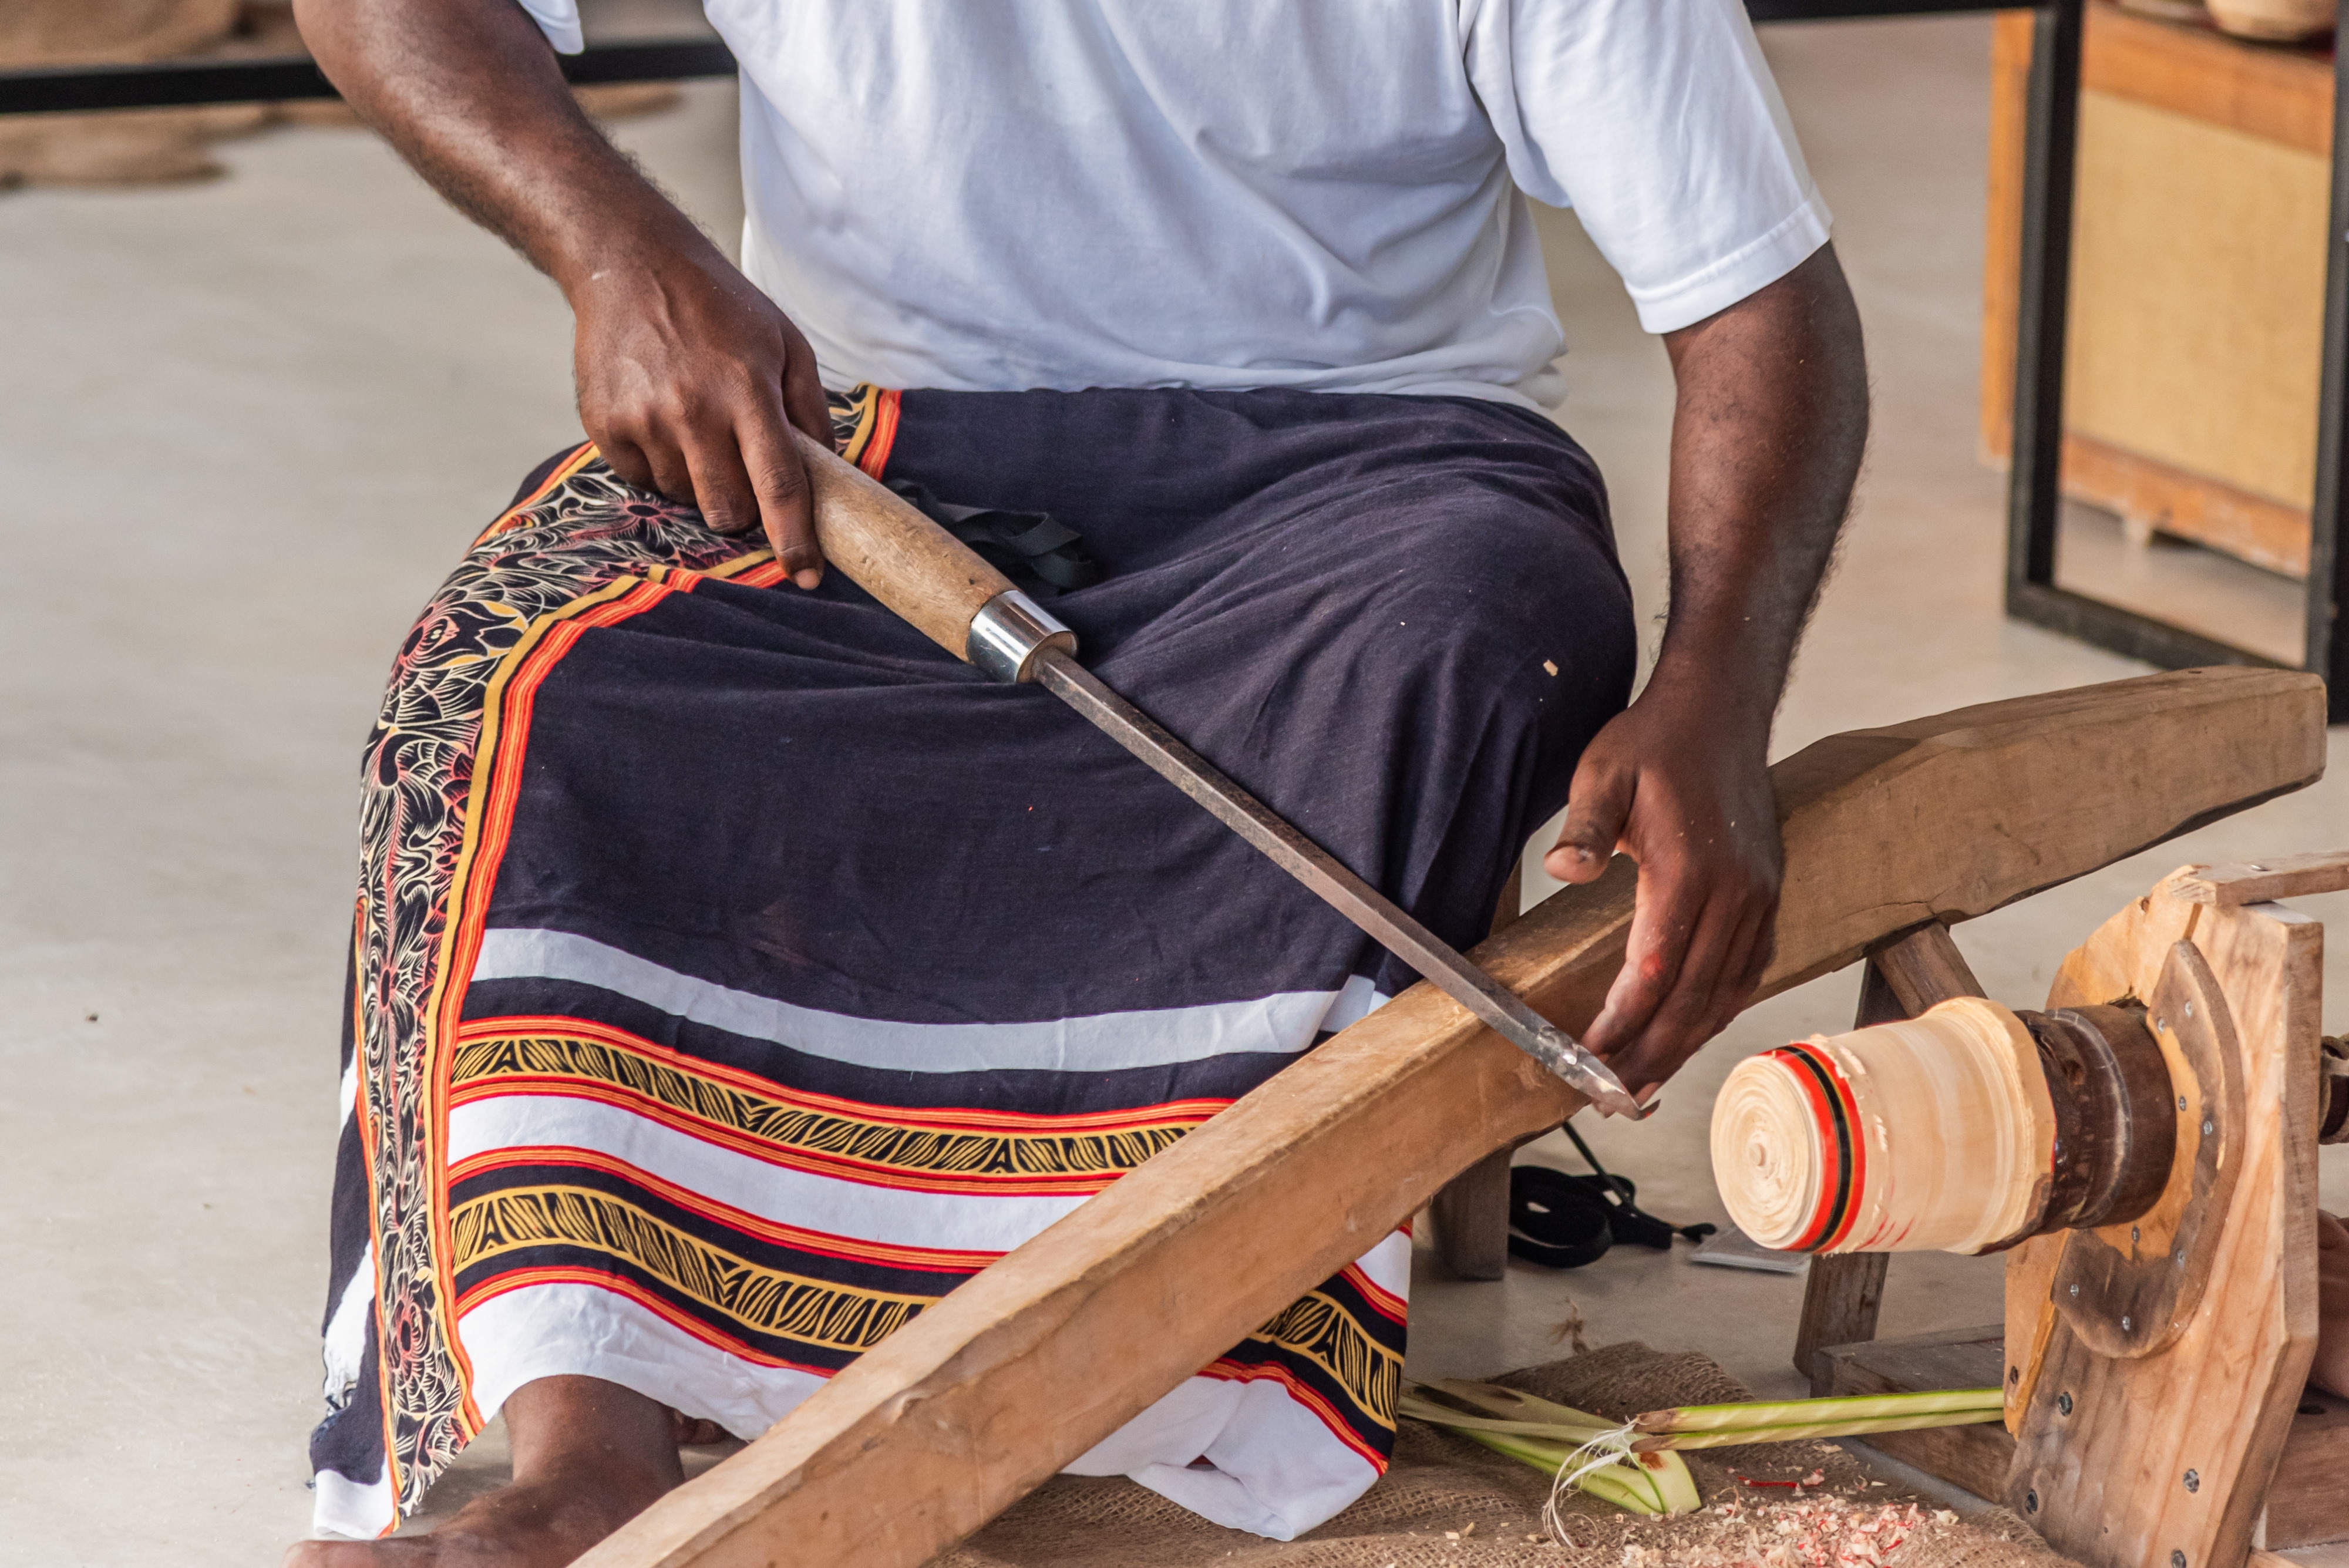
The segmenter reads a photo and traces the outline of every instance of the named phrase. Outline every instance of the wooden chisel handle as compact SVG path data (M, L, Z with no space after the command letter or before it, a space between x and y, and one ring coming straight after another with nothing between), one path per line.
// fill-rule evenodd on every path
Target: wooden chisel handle
M1050 644L1073 652L1074 637L976 553L902 498L804 432L792 431L811 483L815 535L826 561L947 651L1002 680L1028 680L1035 653Z

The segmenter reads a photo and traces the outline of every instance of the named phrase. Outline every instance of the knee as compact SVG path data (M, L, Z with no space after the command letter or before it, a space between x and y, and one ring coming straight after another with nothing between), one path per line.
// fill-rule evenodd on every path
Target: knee
M1421 621L1441 632L1447 656L1495 675L1524 667L1575 672L1601 685L1628 684L1636 655L1636 636L1630 592L1616 560L1604 518L1533 504L1517 495L1453 494L1430 510L1410 532L1406 566L1387 594L1398 622Z

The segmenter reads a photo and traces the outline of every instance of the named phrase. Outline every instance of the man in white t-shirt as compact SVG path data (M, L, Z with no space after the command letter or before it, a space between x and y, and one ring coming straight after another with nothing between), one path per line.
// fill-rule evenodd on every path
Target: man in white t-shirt
M708 0L711 19L740 61L746 223L739 267L580 115L555 53L580 47L576 0L296 0L304 35L347 98L450 201L508 241L563 288L576 317L578 409L593 445L524 498L593 469L620 504L635 494L694 506L693 528L765 538L776 596L829 595L790 426L830 441L862 409L852 444L879 473L898 412L1010 408L1000 394L1053 394L1017 415L971 412L966 445L1021 430L1115 430L1114 447L1025 455L1081 485L1090 463L1157 505L1182 474L1212 461L1195 443L1158 459L1137 450L1206 410L1243 442L1256 430L1313 429L1342 457L1350 428L1415 462L1439 493L1453 482L1445 455L1489 441L1501 466L1577 462L1571 443L1539 418L1565 391L1554 363L1565 348L1526 199L1570 206L1661 336L1679 384L1671 457L1671 606L1651 680L1623 708L1630 643L1619 576L1578 584L1621 670L1592 677L1592 719L1564 757L1567 826L1544 864L1568 881L1588 881L1619 851L1640 869L1629 959L1588 1039L1638 1092L1661 1082L1736 1013L1770 957L1781 858L1764 753L1801 624L1816 598L1857 471L1868 421L1861 337L1827 217L1738 0ZM701 1309L655 1281L588 1329L581 1296L532 1324L605 1342L585 1360L496 1345L482 1305L463 1346L434 1348L433 1271L392 1233L415 1206L447 1202L450 1134L416 1124L421 1185L405 1196L384 1184L385 1143L409 1126L359 1086L374 1187L354 1199L357 1303L336 1409L371 1379L427 1390L378 1419L367 1467L321 1463L321 1520L347 1531L384 1529L502 1401L516 1480L425 1539L302 1543L288 1562L567 1563L678 1480L678 1439L734 1395L712 1384L709 1409L687 1409L645 1349ZM1127 1473L1226 1521L1279 1535L1309 1527L1368 1485L1383 1455L1339 1430L1331 1466L1303 1481L1242 1445L1164 1438L1093 1472ZM1331 569L1429 577L1482 573L1496 617L1506 571L1476 557L1476 533L1452 528L1424 555L1406 525L1368 563L1333 542ZM563 978L534 954L612 951L575 932L520 933L481 956L476 985ZM611 959L594 983L616 994L626 974L690 988L692 962ZM696 1217L674 1222L756 1228L708 1194L660 1189ZM1467 820L1367 805L1425 837ZM1416 714L1469 663L1388 699ZM1594 487L1577 527L1604 555L1604 497ZM1313 750L1321 737L1276 726L1269 754ZM1333 803L1315 831L1343 840L1350 797ZM465 1289L512 1307L534 1281ZM1363 1296L1401 1309L1366 1254ZM1413 474L1361 479L1363 495L1402 493ZM791 1357L724 1362L750 1384ZM1493 486L1536 510L1551 503L1513 478ZM1501 816L1541 805L1539 781L1518 789ZM1475 627L1421 623L1413 648ZM532 753L532 767L560 767L559 735ZM519 1156L472 1152L470 1179ZM759 988L746 981L717 995L730 1008ZM1247 1383L1245 1367L1197 1399Z

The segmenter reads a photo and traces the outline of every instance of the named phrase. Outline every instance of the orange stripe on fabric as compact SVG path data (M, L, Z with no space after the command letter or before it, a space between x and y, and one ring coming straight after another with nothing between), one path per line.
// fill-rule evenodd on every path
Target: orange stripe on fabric
M1407 1302L1376 1283L1363 1272L1359 1263L1351 1263L1340 1272L1340 1276L1353 1285L1372 1309L1397 1324L1407 1324Z
M725 1353L764 1366L800 1371L826 1380L834 1374L832 1369L802 1364L756 1349L737 1337L718 1331L634 1282L620 1276L576 1267L548 1267L504 1273L463 1294L458 1302L457 1315L460 1318L488 1302L512 1291L547 1283L571 1283L594 1287L633 1300L694 1338Z
M583 444L565 456L545 480L533 491L502 513L475 538L475 545L510 527L518 514L541 502L601 454L592 441Z
M426 1168L440 1174L429 1186L433 1257L447 1281L446 1261L454 1255L441 1152L447 1146L449 1041L453 1037L478 949L488 895L505 846L512 802L518 796L522 757L536 686L589 625L609 625L648 608L671 592L665 568L646 576L623 577L532 622L487 685L466 809L464 831L445 917L445 929L429 1004L423 1011L429 1099L422 1130ZM442 1324L462 1393L459 1416L468 1441L484 1424L471 1392L472 1371L451 1324Z
M876 481L884 476L899 423L901 391L892 389L880 390L874 401L872 431L856 460L857 465Z
M522 1167L553 1167L596 1170L621 1178L673 1205L760 1240L818 1255L926 1272L973 1273L1004 1255L999 1251L951 1251L868 1241L773 1221L709 1198L653 1174L627 1161L599 1151L570 1146L515 1146L467 1158L450 1168L451 1184L488 1171Z
M752 1074L688 1055L619 1028L595 1021L560 1015L512 1015L469 1020L459 1025L458 1044L538 1035L578 1037L650 1060L674 1070L796 1108L923 1129L973 1130L1019 1136L1126 1131L1179 1123L1200 1124L1232 1103L1229 1099L1193 1099L1102 1112L1061 1114L953 1108L900 1109L792 1088Z
M1292 1398L1309 1409L1340 1441L1371 1463L1376 1472L1385 1473L1390 1460L1362 1440L1325 1397L1278 1365L1248 1366L1220 1358L1199 1371L1198 1376L1222 1380L1247 1383L1266 1379L1279 1383Z

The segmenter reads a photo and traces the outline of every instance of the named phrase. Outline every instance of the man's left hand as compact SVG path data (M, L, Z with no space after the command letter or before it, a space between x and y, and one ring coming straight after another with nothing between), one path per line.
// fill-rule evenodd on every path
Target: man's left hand
M1775 953L1774 927L1783 862L1775 804L1764 763L1766 718L1727 712L1658 676L1632 706L1604 727L1585 752L1574 777L1564 830L1544 863L1550 874L1570 883L1593 881L1619 851L1639 865L1637 903L1624 965L1582 1043L1610 1064L1635 1096L1665 1080L1744 1008Z

